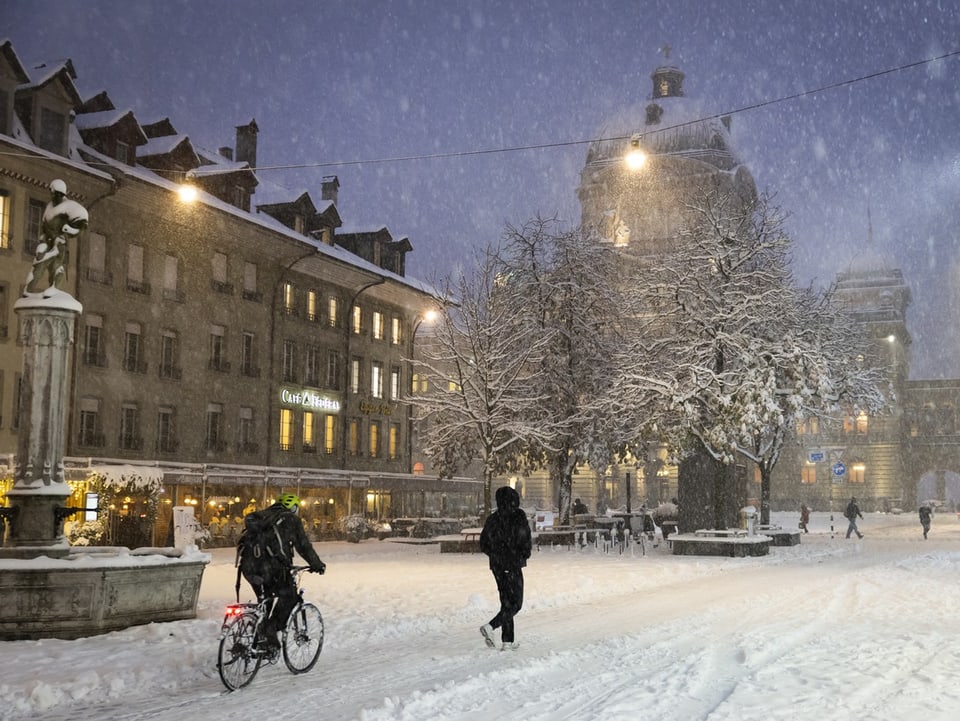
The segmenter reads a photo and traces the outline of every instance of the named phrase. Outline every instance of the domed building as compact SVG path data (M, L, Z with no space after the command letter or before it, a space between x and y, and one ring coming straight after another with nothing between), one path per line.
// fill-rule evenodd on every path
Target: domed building
M686 96L684 90L684 73L674 65L662 65L651 74L652 92L647 100L618 112L601 127L598 140L590 144L578 191L582 212L582 224L587 233L624 250L629 256L642 257L664 252L682 224L685 201L700 189L717 189L735 193L746 201L755 200L757 193L753 177L734 152L730 131L730 116L719 117L701 103ZM630 155L643 160L640 165L626 162Z

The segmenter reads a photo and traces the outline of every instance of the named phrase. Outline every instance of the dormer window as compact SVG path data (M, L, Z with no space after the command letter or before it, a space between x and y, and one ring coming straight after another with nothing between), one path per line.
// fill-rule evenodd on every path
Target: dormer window
M65 154L66 146L65 140L66 130L66 116L47 108L42 108L38 144L42 148L61 155Z
M668 80L664 78L665 79L661 79L659 86L659 97L667 97L669 94L669 84Z
M127 143L120 141L116 141L116 159L122 163L129 165L130 163L130 147Z
M0 134L5 135L11 135L9 125L9 111L10 95L5 89L0 89Z

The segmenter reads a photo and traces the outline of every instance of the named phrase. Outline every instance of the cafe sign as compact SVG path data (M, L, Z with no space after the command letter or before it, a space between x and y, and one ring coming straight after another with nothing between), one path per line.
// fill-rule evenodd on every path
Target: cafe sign
M340 400L322 393L313 390L301 388L300 389L285 387L280 390L280 401L283 405L296 407L316 411L339 412L341 408Z

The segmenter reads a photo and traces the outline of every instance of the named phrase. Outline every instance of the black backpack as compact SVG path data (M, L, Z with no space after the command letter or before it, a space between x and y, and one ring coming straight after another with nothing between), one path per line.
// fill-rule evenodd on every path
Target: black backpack
M262 587L278 577L290 564L289 553L280 533L279 526L284 520L284 512L279 513L270 508L264 510L250 513L245 517L243 530L237 544L237 591L239 599L240 576L242 575L259 594Z

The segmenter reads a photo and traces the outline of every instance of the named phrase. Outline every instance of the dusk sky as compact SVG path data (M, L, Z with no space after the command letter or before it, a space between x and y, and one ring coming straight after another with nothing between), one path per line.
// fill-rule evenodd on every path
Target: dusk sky
M686 72L685 91L715 115L863 77L870 79L733 114L733 140L757 182L788 213L798 281L826 284L868 245L868 210L872 223L873 251L902 269L915 298L909 314L914 378L960 377L960 37L960 8L956 0L801 0L667 0L388 1L112 0L5 0L0 35L8 37L25 65L71 57L84 97L105 89L119 109L131 108L142 123L166 117L196 144L211 149L234 144L234 127L256 119L259 129L258 178L318 196L322 176L336 174L341 184L338 206L347 230L381 224L413 243L407 274L429 280L471 260L471 252L499 239L506 224L554 214L569 227L580 222L576 191L589 140L603 136L604 118L650 97L652 69L665 62L660 47L672 46L669 62Z

